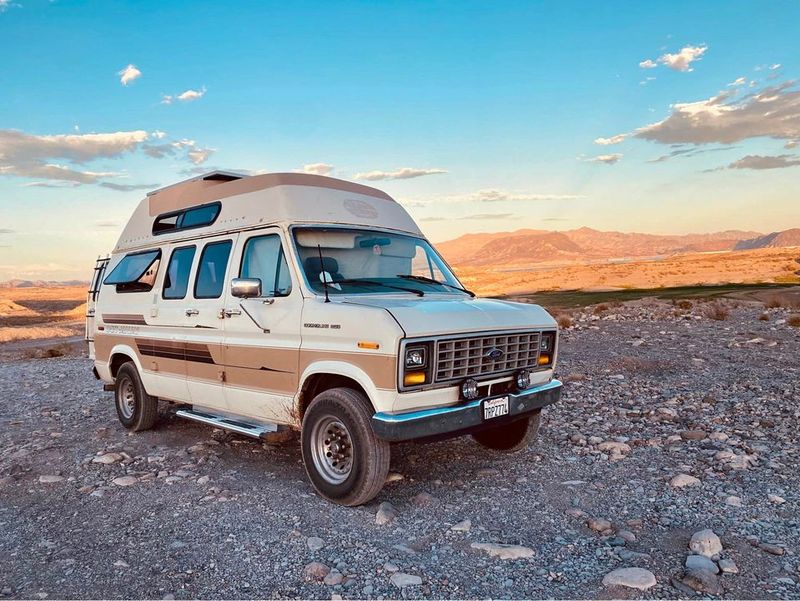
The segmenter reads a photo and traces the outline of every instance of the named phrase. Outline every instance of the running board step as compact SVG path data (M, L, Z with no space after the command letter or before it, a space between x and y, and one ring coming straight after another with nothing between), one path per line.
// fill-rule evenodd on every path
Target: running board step
M219 428L225 429L256 438L262 438L264 435L277 432L278 428L277 424L272 423L256 424L249 423L222 416L199 412L193 410L181 409L175 412L178 416L199 422Z

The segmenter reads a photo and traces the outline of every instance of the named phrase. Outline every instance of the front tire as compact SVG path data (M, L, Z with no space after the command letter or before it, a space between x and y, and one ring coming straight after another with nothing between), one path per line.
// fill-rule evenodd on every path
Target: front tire
M473 438L482 446L502 453L513 453L526 448L538 438L538 433L541 421L541 410L538 410L529 417L515 421L510 423L474 433Z
M314 398L303 417L301 434L302 442L302 454L307 474L316 491L323 497L337 504L348 506L360 505L373 499L383 487L389 470L390 456L390 444L376 437L371 427L372 407L365 395L355 390L347 388L334 388L322 392Z
M115 404L119 420L125 428L134 431L141 431L151 429L157 420L158 414L158 400L146 392L134 363L127 362L119 368L115 380Z

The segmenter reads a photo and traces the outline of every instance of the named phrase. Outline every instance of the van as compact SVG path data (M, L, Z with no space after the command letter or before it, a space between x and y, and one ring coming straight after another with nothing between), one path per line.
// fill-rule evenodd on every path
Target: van
M389 471L391 442L424 441L468 434L486 449L506 453L521 450L537 437L542 408L560 399L561 383L553 377L558 353L558 332L554 319L540 306L479 298L466 289L399 203L378 189L328 177L293 173L248 176L216 171L148 194L135 210L108 259L99 260L90 286L86 330L94 373L113 393L119 421L131 431L148 430L156 423L160 401L172 404L178 416L265 440L287 430L299 430L304 467L316 492L332 502L353 507L373 499L381 489Z

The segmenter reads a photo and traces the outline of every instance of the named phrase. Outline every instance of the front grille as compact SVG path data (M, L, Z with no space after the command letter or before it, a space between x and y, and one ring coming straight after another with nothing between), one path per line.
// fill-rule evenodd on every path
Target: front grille
M436 344L435 382L442 382L457 379L488 375L526 368L535 368L537 364L540 332L523 332L510 334L484 335L439 340ZM489 356L495 348L503 354L495 359Z

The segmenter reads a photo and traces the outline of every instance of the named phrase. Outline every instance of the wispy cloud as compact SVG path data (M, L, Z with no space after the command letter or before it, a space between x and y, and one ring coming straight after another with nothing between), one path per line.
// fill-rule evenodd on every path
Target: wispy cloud
M304 165L301 171L302 173L320 175L326 176L333 172L334 166L330 164L324 163L313 163Z
M16 233L16 231L12 229L6 228L0 228L0 234L12 234Z
M125 191L148 190L152 190L157 188L159 184L119 184L112 182L103 182L98 185L111 190L127 192Z
M353 179L370 181L391 180L399 180L416 178L430 175L443 174L447 173L447 170L436 168L416 168L406 167L391 171L383 171L377 170L368 172L356 173Z
M135 65L130 64L116 74L120 76L120 81L122 85L127 86L131 82L141 77L142 73Z
M512 213L501 213L497 214L487 213L482 214L476 214L464 216L459 218L461 220L478 220L482 221L487 220L500 220L507 219L517 216Z
M728 169L747 169L758 170L775 169L800 166L800 156L783 154L775 156L748 155L728 165Z
M731 144L750 138L763 137L790 140L800 140L800 91L794 88L795 82L789 81L778 86L770 87L734 100L736 92L732 90L721 92L716 96L697 102L674 104L670 115L663 120L643 127L634 132L633 136L663 144L686 143L699 145L712 143Z
M198 165L205 163L208 159L216 150L209 148L204 148L194 147L186 153L189 159L193 164Z
M624 155L620 153L613 153L611 154L606 154L600 155L586 159L584 159L588 162L592 162L605 164L610 165L617 163Z
M567 201L586 198L582 195L564 194L534 193L517 191L508 191L500 189L483 189L472 193L409 199L400 200L404 206L412 208L420 208L443 204L482 203L488 203L505 201L516 202Z
M95 227L100 228L116 228L121 226L121 222L115 221L103 220L105 221L98 221L94 222Z
M747 79L746 77L738 77L738 78L731 82L726 85L729 87L734 87L742 85L746 83Z
M183 102L189 102L197 100L203 97L206 92L206 88L204 87L199 90L188 89L180 94L170 95L162 95L161 104L171 105L176 101Z
M738 148L738 146L726 146L714 148L705 148L694 146L689 146L687 147L679 148L659 157L646 161L649 163L657 163L664 162L676 157L690 157L707 153L723 151L729 151Z
M603 137L599 137L594 140L594 143L600 145L614 145L622 142L627 136L627 134L619 134L607 138Z
M692 63L701 59L708 49L706 45L698 46L685 46L675 53L666 53L662 55L655 60L649 59L644 60L639 63L639 67L645 69L651 69L655 68L660 64L674 70L684 72L689 72L693 70L691 66Z

